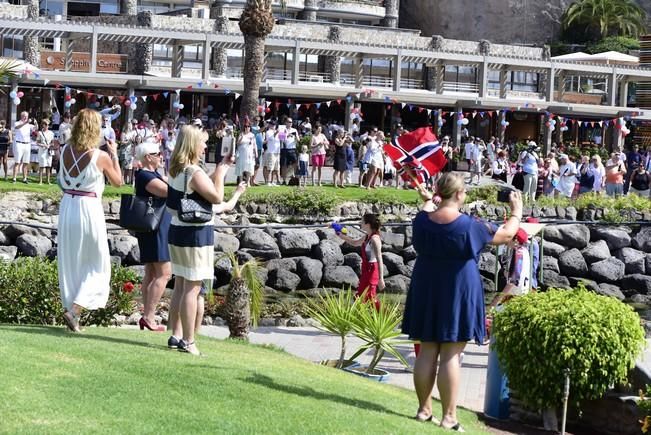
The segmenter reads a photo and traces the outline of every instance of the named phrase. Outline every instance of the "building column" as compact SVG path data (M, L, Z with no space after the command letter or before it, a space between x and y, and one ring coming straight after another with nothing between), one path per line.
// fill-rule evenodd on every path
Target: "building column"
M499 95L500 99L506 99L507 95L507 87L508 75L509 71L507 70L505 66L504 65L500 71L499 78Z
M393 92L400 92L401 88L401 72L402 57L401 50L399 47L398 51L398 55L393 58L393 69L392 73L393 85Z
M566 83L565 74L566 73L562 72L558 75L558 94L556 100L560 102L562 102L564 97L565 87Z
M488 97L488 74L489 66L485 56L483 62L479 65L478 72L479 98L484 98Z
M131 74L141 75L150 70L153 58L153 44L141 43L134 44L130 44L129 54L131 59L133 60L129 65ZM138 26L148 27L152 27L152 14L149 10L144 12L138 13L136 21Z
M506 113L504 110L500 110L499 113L498 126L499 130L499 138L501 143L504 143L505 137L505 133L506 127L502 126L502 122L506 120Z
M172 57L172 61L171 74L173 78L181 78L181 73L183 66L183 59L184 53L183 46L175 44L173 47Z
M543 155L547 155L551 149L551 145L553 137L553 133L551 129L551 123L549 127L546 123L550 123L552 119L548 111L544 116L543 121L545 126L545 130L543 149ZM560 130L560 125L559 128Z
M440 110L436 110L435 112L434 121L434 125L433 123L435 134L438 136L436 137L440 136L440 132L441 130L439 126L441 118L442 118Z
M222 47L216 47L212 49L211 66L215 73L218 77L225 77L227 70L227 50ZM228 26L228 19L222 15L217 15L218 12L222 12L222 8L216 1L211 8L210 12L211 18L215 20L214 29L215 33L226 33Z
M133 103L127 107L126 114L126 118L127 122L130 122L130 120L135 118L134 113L134 111L132 107ZM127 98L130 100L135 94L135 89L132 87L128 87L127 90ZM136 105L138 105L137 102Z
M463 109L459 106L456 106L453 118L453 141L455 146L462 150L461 145L462 147L461 140L461 126L459 125L460 115Z
M304 0L304 7L303 11L299 15L300 19L307 21L316 21L317 19L318 4L318 0Z
M364 72L363 63L363 57L357 57L353 59L353 71L355 88L360 89L363 87Z
M25 36L23 42L23 58L26 62L38 67L40 64L40 47L37 37L29 36ZM32 19L37 19L39 16L39 0L29 0L27 11L27 18Z
M6 95L7 101L9 108L9 119L7 127L8 129L12 130L17 120L17 107L9 97L8 94L11 92L18 92L18 78L12 78L10 86L11 86L11 91ZM15 135L14 138L15 140Z
M616 95L617 97L617 74L613 71L608 77L607 101L608 105L612 106L616 106L617 102Z
M75 40L73 39L69 39L66 45L66 49L64 57L64 70L66 71L70 71L72 67L72 56L75 44Z
M90 48L91 61L90 62L90 73L94 74L97 72L98 42L98 33L94 26L93 28L93 32L91 37Z
M330 83L336 84L340 84L341 72L341 56L326 56L324 61L325 65L325 71L328 77ZM338 26L330 26L329 31L328 40L333 43L341 43L341 35L342 29Z
M137 0L120 0L120 14L123 15L130 15L134 16L138 14L137 7Z
M622 80L619 84L619 106L622 107L627 107L628 101L628 81L624 80Z
M385 13L385 17L382 21L382 26L386 27L397 28L398 26L398 21L400 4L400 0L384 0Z
M293 52L292 74L291 75L291 83L295 85L299 84L300 78L300 43L297 39Z
M546 101L550 103L554 101L555 79L555 68L551 67L546 73Z

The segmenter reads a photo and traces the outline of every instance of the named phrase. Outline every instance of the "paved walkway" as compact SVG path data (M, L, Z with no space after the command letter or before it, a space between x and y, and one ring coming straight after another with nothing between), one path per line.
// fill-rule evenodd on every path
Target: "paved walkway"
M315 362L327 359L337 359L340 351L340 338L324 333L316 328L306 327L260 327L250 334L250 342L257 344L273 344L298 357ZM461 384L459 395L459 405L470 410L482 412L483 407L486 377L488 347L469 344L466 349L462 363L462 371ZM404 368L396 358L390 355L386 355L377 367L387 370L391 373L389 383L394 385L413 390L412 371ZM228 327L208 326L203 326L201 330L202 335L223 339L229 336ZM412 345L402 345L397 348L413 368L415 357ZM347 355L352 355L361 343L359 339L352 337L347 340ZM363 364L370 362L372 356L370 350L358 359ZM438 392L435 387L434 394L438 399Z

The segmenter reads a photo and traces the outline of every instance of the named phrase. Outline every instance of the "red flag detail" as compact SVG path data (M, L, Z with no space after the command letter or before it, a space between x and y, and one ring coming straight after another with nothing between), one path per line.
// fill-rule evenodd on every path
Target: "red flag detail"
M419 183L423 183L436 174L444 167L447 161L442 151L437 138L431 128L427 127L423 127L397 137L393 143L384 145L384 150L391 159L402 179L410 183L415 186L416 183L413 178L415 177Z

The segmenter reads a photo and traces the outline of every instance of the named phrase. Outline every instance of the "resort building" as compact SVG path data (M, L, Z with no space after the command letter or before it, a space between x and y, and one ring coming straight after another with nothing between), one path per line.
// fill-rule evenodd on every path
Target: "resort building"
M548 144L562 140L591 141L611 145L623 140L614 120L644 120L647 114L636 106L628 87L651 79L651 71L633 62L613 62L596 59L550 58L549 48L495 44L490 42L447 39L439 35L425 37L418 31L398 28L399 1L287 0L283 6L275 1L276 24L266 43L265 70L260 92L262 112L338 119L347 123L359 115L364 122L389 129L396 121L414 125L430 122L458 141L464 125L473 135L538 140ZM17 107L5 96L0 97L0 117L14 118L17 111L27 110L38 116L55 106L61 111L73 95L72 111L88 106L132 102L121 119L148 113L178 112L179 116L216 116L237 111L242 90L243 40L237 21L246 0L191 1L187 0L149 1L121 0L72 1L68 0L14 0L0 4L0 26L3 57L24 60L23 72L7 86L26 94Z

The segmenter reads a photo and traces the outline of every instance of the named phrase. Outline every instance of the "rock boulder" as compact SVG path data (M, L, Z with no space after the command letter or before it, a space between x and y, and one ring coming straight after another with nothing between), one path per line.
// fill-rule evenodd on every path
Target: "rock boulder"
M384 252L382 255L384 264L388 270L389 274L406 274L406 266L403 259L400 255L394 253L388 252Z
M631 237L627 231L619 228L601 227L594 227L592 230L592 240L604 240L611 251L617 250L631 245Z
M621 285L622 289L627 290L633 290L638 293L650 295L651 293L651 276L640 274L633 274L624 276L621 281Z
M546 257L549 256L557 258L567 249L562 245L545 239L543 246L544 254Z
M296 272L297 268L297 264L292 259L286 258L282 258L280 259L272 259L266 263L266 270L270 271L278 269L283 269L292 272Z
M590 231L587 226L579 224L570 224L566 225L550 226L545 228L544 235L545 240L557 243L567 247L581 249L585 248L590 240Z
M124 263L134 247L138 245L138 241L135 237L127 235L118 235L114 236L109 236L108 240L110 253L113 256L119 256Z
M344 256L339 246L335 242L328 240L322 240L313 248L313 258L322 262L326 268L343 265L344 261Z
M301 280L299 286L304 289L309 289L318 287L323 276L323 266L321 262L313 259L306 258L298 261L296 265L297 266L296 271Z
M605 296L615 297L621 301L625 300L625 296L619 287L611 284L603 283L598 285L599 289L598 293Z
M344 255L344 265L351 267L355 272L358 276L361 275L361 268L362 260L360 255L356 253L349 253Z
M15 246L0 246L0 261L13 261L16 257L18 250L19 249Z
M407 276L401 275L395 275L385 279L385 286L384 292L389 293L402 294L406 294L409 288L410 284L410 280Z
M632 248L626 247L614 252L614 256L622 261L625 265L625 274L644 274L646 270L646 254L643 252Z
M298 229L294 230L281 230L276 233L276 237L282 256L292 256L309 255L315 245L319 244L319 236L313 231L305 229Z
M46 257L52 248L52 243L49 238L42 236L37 236L29 234L21 234L16 240L16 246L22 255L32 257Z
M276 269L271 271L270 270L267 280L267 285L279 291L286 292L291 292L297 289L301 281L300 277L293 273L287 270L281 269Z
M248 228L240 232L240 248L248 248L261 251L276 251L280 252L275 240L272 236L262 230L255 228Z
M651 227L647 226L642 228L635 236L632 240L632 246L636 249L643 251L647 253L651 253Z
M221 232L214 232L214 247L215 251L222 252L237 252L240 247L240 241L235 236Z
M348 266L337 266L333 267L326 267L324 270L321 286L338 289L346 289L350 288L356 290L359 284L359 280L353 269Z
M599 240L589 244L586 248L581 251L583 256L587 263L592 263L604 260L611 257L610 250L607 243L603 240Z
M562 274L566 276L585 277L588 273L588 266L581 253L578 249L573 248L561 254L558 260L559 267Z
M589 266L590 272L590 276L598 282L615 283L622 279L625 273L625 265L619 259L612 257L592 264Z

